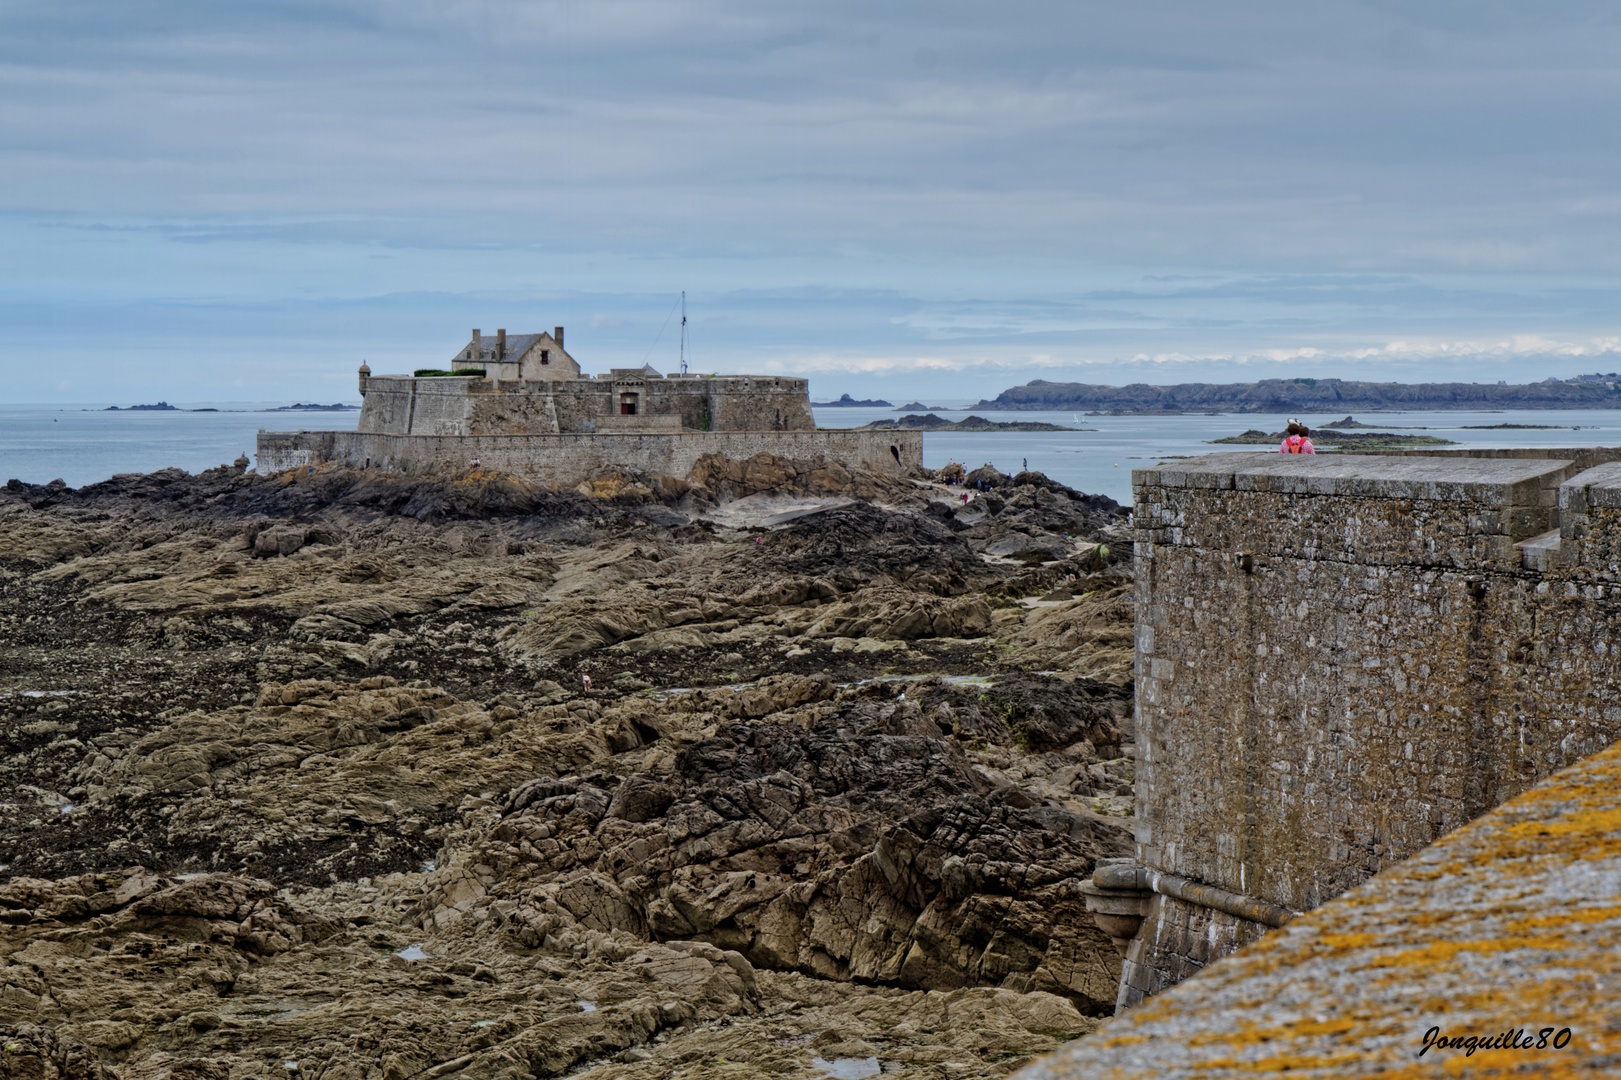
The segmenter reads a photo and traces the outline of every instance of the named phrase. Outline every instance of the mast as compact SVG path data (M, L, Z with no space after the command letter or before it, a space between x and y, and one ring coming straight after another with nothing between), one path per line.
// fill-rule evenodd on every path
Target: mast
M685 292L684 289L681 293L681 325L680 348L680 371L682 375L687 375L687 363L685 355L686 330L687 322L685 303Z

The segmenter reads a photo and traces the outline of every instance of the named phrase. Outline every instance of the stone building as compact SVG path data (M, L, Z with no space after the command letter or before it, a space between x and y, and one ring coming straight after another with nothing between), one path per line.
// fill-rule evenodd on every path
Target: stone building
M408 471L462 467L474 461L547 484L571 486L596 469L613 466L682 477L704 453L746 457L760 452L900 473L922 464L920 432L816 431L806 379L771 375L663 375L650 367L616 368L597 376L586 374L564 347L562 326L550 333L482 335L477 329L451 362L448 370L481 370L483 375L374 375L363 363L358 380L364 404L355 432L260 432L259 467L268 471L337 459L355 467Z
M449 369L484 368L488 378L534 380L577 378L580 374L580 365L563 349L564 328L558 325L550 335L545 332L508 336L505 329L499 329L494 336L482 335L479 329L472 329L470 341L450 363Z

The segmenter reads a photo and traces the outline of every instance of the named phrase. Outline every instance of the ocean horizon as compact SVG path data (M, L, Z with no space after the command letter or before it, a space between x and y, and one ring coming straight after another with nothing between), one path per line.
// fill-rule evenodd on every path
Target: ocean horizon
M244 453L253 461L258 431L354 430L359 411L277 411L295 401L173 403L174 411L108 410L106 404L0 405L0 481L12 479L38 484L60 479L75 488L119 474L178 468L193 473L231 462ZM969 410L970 400L939 400L937 411L950 420L973 414L992 421L1045 422L1078 430L1042 432L927 432L924 436L924 465L934 469L955 461L971 469L986 464L1008 474L1029 467L1082 492L1105 495L1125 504L1132 501L1130 471L1164 460L1227 451L1272 452L1274 448L1214 444L1215 440L1253 429L1280 431L1288 416L1256 413L1158 416L1097 416L1071 411L1013 411ZM1549 448L1621 444L1621 410L1542 410L1454 411L1415 410L1364 414L1362 421L1396 433L1433 435L1472 448ZM850 428L905 415L900 409L839 406L813 409L819 428ZM1300 418L1316 429L1345 415L1307 415ZM1521 428L1492 428L1500 424L1521 424Z

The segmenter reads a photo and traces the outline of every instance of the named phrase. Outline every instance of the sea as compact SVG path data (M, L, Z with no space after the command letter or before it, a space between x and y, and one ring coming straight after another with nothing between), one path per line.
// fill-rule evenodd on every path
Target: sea
M353 430L359 412L280 411L294 402L176 402L176 411L108 411L105 405L0 405L0 481L13 478L36 484L60 479L74 488L119 474L177 467L192 473L230 462L244 452L252 461L258 431ZM924 464L936 468L954 461L972 469L986 464L1009 474L1030 467L1085 493L1106 495L1124 504L1131 501L1130 470L1172 459L1230 450L1276 452L1275 447L1214 446L1211 441L1253 429L1280 431L1289 417L1282 414L1228 414L1160 416L1098 416L1072 411L1006 412L973 409L971 414L996 421L1043 421L1074 430L1046 432L927 432L924 437ZM1380 431L1437 436L1462 446L1487 448L1621 445L1621 410L1409 411L1356 414L1356 419ZM892 408L824 407L813 410L819 428L849 428L906 415ZM970 402L946 400L931 411L954 421L970 414ZM1314 429L1345 416L1304 414L1299 418Z

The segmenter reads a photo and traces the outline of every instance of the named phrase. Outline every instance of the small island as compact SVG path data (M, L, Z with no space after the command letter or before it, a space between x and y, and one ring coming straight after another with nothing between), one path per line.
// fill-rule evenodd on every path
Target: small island
M1042 422L995 422L971 415L959 421L948 420L931 413L923 415L911 414L892 420L875 421L864 426L859 430L906 430L987 432L992 431L1018 431L1025 432L1094 430L1068 427Z
M1411 447L1431 447L1457 445L1454 441L1426 435L1409 435L1386 432L1344 432L1324 427L1319 430L1313 445L1352 446L1363 449L1377 449ZM1209 441L1214 444L1243 445L1279 445L1286 436L1285 432L1268 433L1257 429L1250 429L1238 435Z
M842 395L838 400L829 402L810 402L812 408L845 407L894 408L893 404L885 400L879 399L855 400L847 393Z
M282 411L307 411L322 412L359 411L360 406L335 403L331 405L296 403L291 405L271 408L263 411L277 412Z
M181 411L176 407L162 401L154 404L144 404L125 407L121 409L117 406L109 406L104 411Z
M1320 426L1325 429L1347 430L1360 429L1370 429L1376 426L1355 421L1354 416L1348 415L1341 420L1324 423Z

